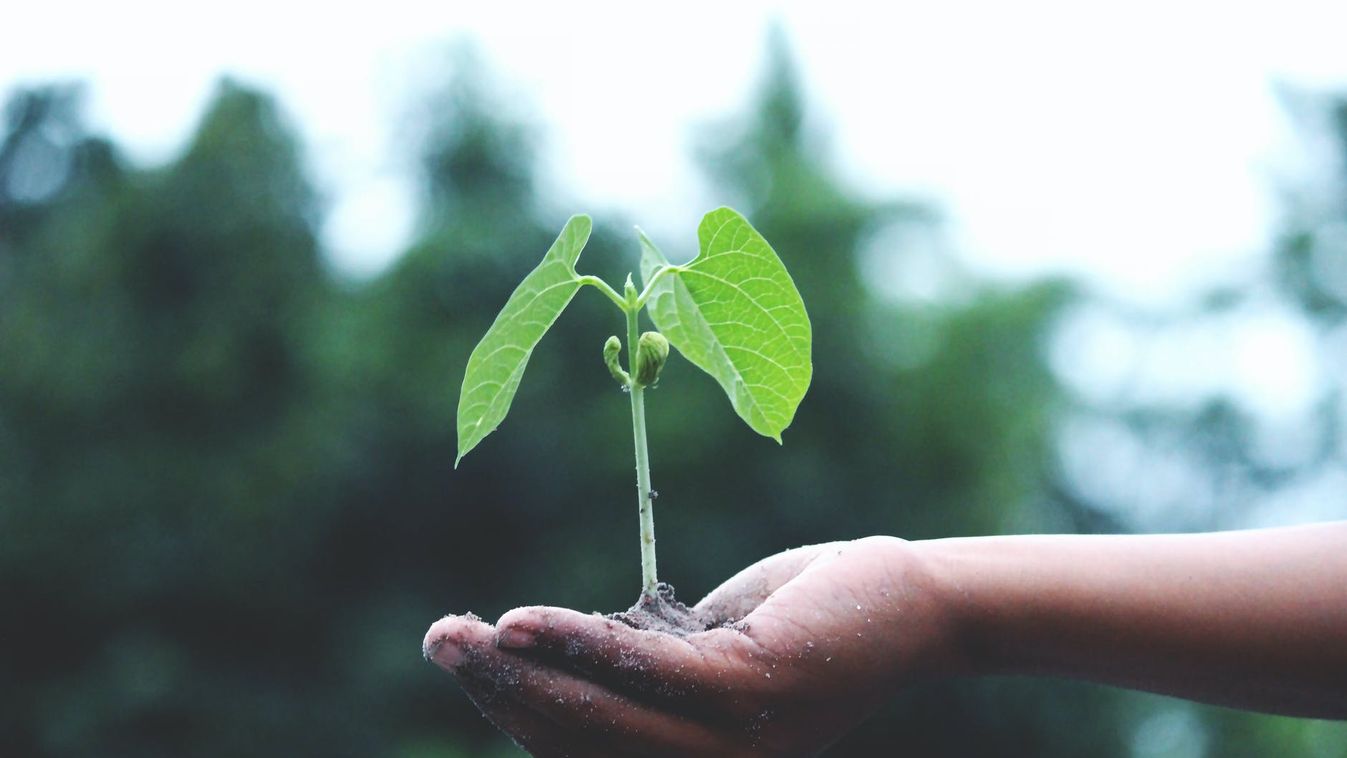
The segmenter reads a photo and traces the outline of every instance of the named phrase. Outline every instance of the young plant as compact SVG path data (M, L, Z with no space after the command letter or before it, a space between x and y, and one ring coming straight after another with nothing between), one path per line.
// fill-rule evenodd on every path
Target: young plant
M700 252L690 263L673 266L640 230L642 290L638 291L629 273L621 294L597 277L577 273L575 265L591 231L591 220L585 215L572 216L539 265L522 280L469 358L458 406L458 462L504 420L534 347L583 285L595 287L617 306L626 319L628 369L618 365L623 342L613 335L603 346L603 361L630 398L636 459L643 598L653 598L657 590L653 503L644 408L646 389L654 385L667 358L670 344L720 384L737 414L754 430L779 442L808 387L812 375L810 322L794 282L766 240L736 210L721 208L706 214L698 229ZM658 331L640 333L639 314L645 308Z

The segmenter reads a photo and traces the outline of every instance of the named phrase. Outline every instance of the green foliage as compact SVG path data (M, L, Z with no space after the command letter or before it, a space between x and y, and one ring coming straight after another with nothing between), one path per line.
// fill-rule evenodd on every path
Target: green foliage
M643 594L652 596L657 589L653 504L643 390L655 384L668 358L670 341L658 332L638 334L640 310L648 304L655 322L675 335L681 350L722 384L737 412L752 428L780 442L780 432L790 423L811 376L809 323L802 301L782 263L759 233L737 212L723 207L706 215L700 226L701 254L688 266L671 266L641 233L643 276L647 291L639 293L628 273L621 295L597 277L577 275L574 265L591 229L588 217L574 215L540 265L520 284L469 358L460 397L458 421L459 450L455 465L505 418L533 349L583 284L598 287L619 309L626 319L629 350L629 372L617 365L622 342L615 336L606 341L603 352L608 371L630 394L635 448Z
M670 263L642 233L642 277L651 291L648 307L653 321L686 358L716 379L729 398L735 411L754 430L781 443L780 434L791 422L812 377L811 351L812 329L801 298L787 270L765 239L736 211L723 207L705 215L698 229L700 252L688 265L676 267L674 276L656 277Z
M657 333L644 334L633 357L634 373L627 379L616 363L620 342L611 337L604 349L605 362L614 378L646 386L653 384L667 359L669 340L693 363L718 380L739 416L754 430L781 443L780 434L791 422L812 378L810 323L801 298L788 272L772 248L741 214L726 207L707 213L699 226L700 254L686 266L672 266L642 232L639 236L642 248L641 269L647 291L638 296L628 276L624 297L594 277L580 277L574 266L592 228L588 216L573 216L536 269L521 282L469 358L459 402L458 425L459 449L455 465L498 425L508 412L532 351L584 283L600 287L624 312L635 313L644 305L667 338Z
M533 350L579 289L582 281L573 268L590 235L592 223L588 216L576 215L569 220L539 265L522 280L469 358L460 396L458 416L458 452L455 465L505 418Z

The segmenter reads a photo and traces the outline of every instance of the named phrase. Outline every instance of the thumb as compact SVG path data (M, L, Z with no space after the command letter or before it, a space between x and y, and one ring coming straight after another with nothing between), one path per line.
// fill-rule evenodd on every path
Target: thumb
M799 547L770 556L742 570L713 590L696 605L694 610L710 620L713 625L741 620L754 611L781 587L793 579L812 562L831 547L840 543L826 543L818 545Z

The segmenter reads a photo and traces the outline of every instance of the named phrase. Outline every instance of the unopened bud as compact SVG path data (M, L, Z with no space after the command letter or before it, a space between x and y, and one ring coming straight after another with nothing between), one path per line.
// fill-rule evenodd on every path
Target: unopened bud
M617 336L610 336L604 345L603 352L604 361L615 380L625 387L630 383L629 375L620 367L619 360L622 345Z
M669 344L666 338L657 332L648 331L641 334L638 341L635 364L635 381L642 386L650 386L656 382L669 354Z

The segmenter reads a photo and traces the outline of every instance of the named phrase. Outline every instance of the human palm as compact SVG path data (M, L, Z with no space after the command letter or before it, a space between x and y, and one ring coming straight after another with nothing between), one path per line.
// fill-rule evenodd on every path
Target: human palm
M487 716L533 754L542 756L625 755L804 755L815 753L869 715L895 687L923 674L949 670L957 665L947 618L940 612L928 573L906 541L879 537L798 548L769 557L739 572L698 603L696 610L713 622L709 630L684 636L634 629L611 619L553 607L526 607L507 612L493 627L473 617L446 617L432 626L425 639L425 655L453 674Z

